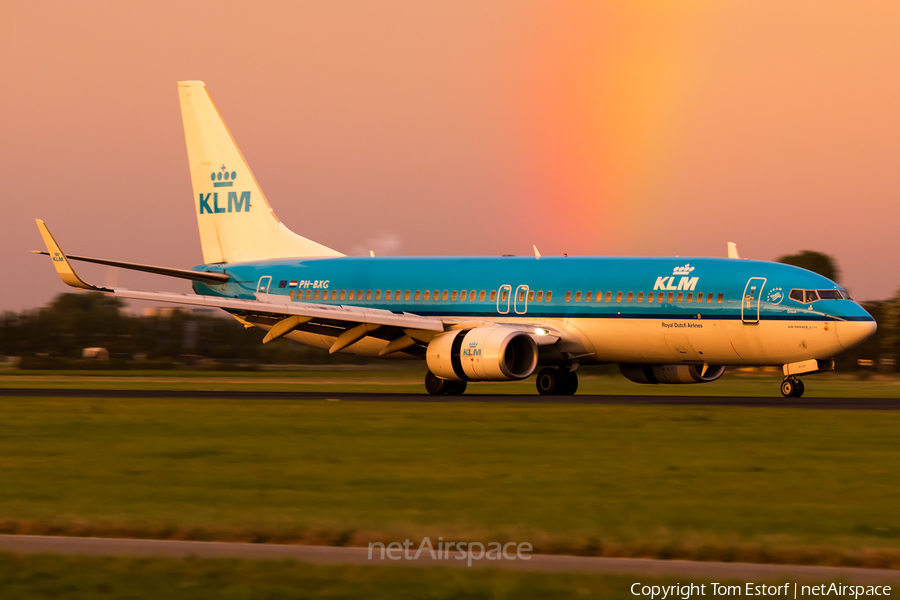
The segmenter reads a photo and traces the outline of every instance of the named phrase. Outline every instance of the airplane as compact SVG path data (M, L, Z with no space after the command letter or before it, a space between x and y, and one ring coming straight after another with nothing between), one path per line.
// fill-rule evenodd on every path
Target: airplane
M873 318L837 283L810 271L779 263L741 259L734 244L728 243L728 257L542 257L535 246L533 257L350 257L292 232L276 217L202 81L184 81L178 89L204 264L186 270L64 254L43 221L36 220L47 249L61 281L75 288L98 291L121 298L221 308L246 327L264 330L263 344L282 337L335 353L426 361L425 388L432 395L461 395L469 382L525 380L537 371L536 388L541 395L571 395L577 391L579 365L617 364L624 377L641 384L690 384L717 381L728 366L779 366L783 368L782 396L801 397L805 388L799 376L833 370L835 356L873 336L877 326ZM82 261L191 280L194 295L95 286L80 278L71 261Z

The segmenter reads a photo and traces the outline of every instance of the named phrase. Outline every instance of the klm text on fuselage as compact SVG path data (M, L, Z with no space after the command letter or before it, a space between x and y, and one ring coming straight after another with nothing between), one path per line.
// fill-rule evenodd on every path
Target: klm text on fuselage
M235 191L229 191L227 198L227 205L220 206L217 192L204 194L200 192L199 196L200 214L208 213L211 214L218 213L245 212L249 212L250 208L250 191L246 191L240 192L240 196Z

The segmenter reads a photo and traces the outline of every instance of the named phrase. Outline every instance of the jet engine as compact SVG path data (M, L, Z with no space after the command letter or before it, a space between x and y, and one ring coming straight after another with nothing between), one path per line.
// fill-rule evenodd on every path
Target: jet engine
M702 367L695 365L658 365L636 364L620 364L619 367L622 374L631 381L643 384L673 384L704 383L716 380L724 373L725 366L709 366L704 374L702 374Z
M503 326L491 326L448 332L436 336L427 346L426 359L429 370L439 378L455 381L503 381L524 379L532 374L538 364L538 348L533 338L525 332Z

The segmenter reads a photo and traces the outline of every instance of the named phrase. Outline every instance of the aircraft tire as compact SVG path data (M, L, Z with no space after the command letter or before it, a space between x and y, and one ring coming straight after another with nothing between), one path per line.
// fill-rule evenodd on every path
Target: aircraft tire
M557 369L548 367L541 370L538 374L536 380L536 386L537 390L540 395L556 395L559 382L559 378L558 375L560 371Z
M448 393L448 389L450 382L447 380L441 379L435 376L430 370L426 372L425 379L425 387L427 392L431 395L444 395Z
M802 397L802 396L804 392L804 386L803 381L798 379L796 382L796 389L794 393L793 397L797 398Z
M467 381L447 381L447 389L445 393L447 395L463 395L467 387Z
M564 369L560 369L558 375L561 381L557 384L557 395L573 395L576 393L578 386L578 377L576 372Z
M799 381L791 378L787 378L782 381L781 388L781 392L784 397L789 398L793 397L797 397L797 392L799 389L798 385Z

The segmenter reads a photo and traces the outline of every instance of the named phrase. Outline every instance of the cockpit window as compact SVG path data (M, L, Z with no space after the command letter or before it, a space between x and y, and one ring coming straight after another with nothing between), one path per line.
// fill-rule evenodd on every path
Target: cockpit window
M789 296L793 300L806 304L821 300L832 300L851 299L849 295L846 291L837 289L823 290L810 290L792 289Z
M839 300L843 298L839 290L819 290L818 293L820 299L829 300Z

